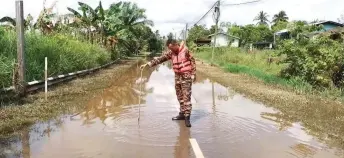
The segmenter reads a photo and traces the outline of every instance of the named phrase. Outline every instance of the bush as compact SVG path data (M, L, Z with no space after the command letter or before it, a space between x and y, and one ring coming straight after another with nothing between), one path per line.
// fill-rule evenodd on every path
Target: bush
M343 87L343 72L344 63L343 65L344 57L344 45L340 42L333 40L325 36L323 36L315 40L300 39L298 40L289 40L284 42L281 47L279 54L283 54L287 56L282 62L288 65L282 72L281 70L281 75L286 78L297 77L301 78L316 87L331 87L335 85L338 87Z
M44 58L48 57L48 75L51 76L62 74L74 71L95 67L106 63L110 61L110 54L104 49L96 45L78 41L68 37L68 36L58 34L50 36L44 36L34 33L27 33L25 36L25 51L26 73L26 80L29 81L43 79L44 73ZM11 31L0 31L1 36L0 39L0 77L0 87L6 87L11 86L13 66L16 60L16 39L15 32Z

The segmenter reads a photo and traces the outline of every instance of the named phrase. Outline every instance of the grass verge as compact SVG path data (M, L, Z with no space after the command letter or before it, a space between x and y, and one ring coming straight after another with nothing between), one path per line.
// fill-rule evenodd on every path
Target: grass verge
M54 76L70 72L91 68L105 64L111 60L111 54L107 50L96 45L76 40L68 36L58 34L46 36L31 32L25 34L25 52L26 74L26 81L41 80L44 76L44 58L48 57L48 76ZM16 63L17 52L16 51L16 35L14 31L5 31L0 29L0 80L0 88L9 87L12 81L14 63Z
M274 52L269 50L256 52L251 54L244 52L239 48L217 48L214 56L213 63L214 64L221 67L228 72L241 74L245 74L263 81L267 84L273 84L282 88L291 89L300 94L320 95L327 98L340 101L344 101L344 98L340 90L335 88L319 89L313 87L313 86L299 78L286 79L279 76L280 71L286 66L282 64L277 64L277 61L282 59L274 57ZM211 64L211 48L200 48L195 55L198 58ZM267 62L269 57L273 60L270 64Z

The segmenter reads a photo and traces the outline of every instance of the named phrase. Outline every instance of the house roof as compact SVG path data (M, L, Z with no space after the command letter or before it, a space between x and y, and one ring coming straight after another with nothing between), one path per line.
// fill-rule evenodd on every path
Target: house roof
M228 33L219 32L221 33L217 33L217 35L221 34L226 36L238 39L241 39L239 37L231 35L226 34ZM211 34L209 35L207 36L209 37L213 36L216 34Z
M344 24L339 23L334 21L322 21L320 22L312 23L310 24L318 25L327 23L332 24L339 26L344 27Z
M310 23L310 25L318 25L327 23L336 25L342 27L344 27L344 24L338 23L339 22L329 21L320 21L322 22ZM281 30L277 32L274 33L277 35L278 35L289 32L289 30L288 29L284 29L282 30Z
M289 32L289 30L288 29L285 29L275 32L276 35L278 35Z

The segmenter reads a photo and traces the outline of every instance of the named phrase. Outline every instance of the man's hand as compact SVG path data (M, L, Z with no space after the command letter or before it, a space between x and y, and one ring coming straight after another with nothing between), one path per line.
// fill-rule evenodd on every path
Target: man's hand
M140 69L144 69L148 64L147 63L142 65L141 64Z
M196 80L196 75L191 75L192 82L195 82Z

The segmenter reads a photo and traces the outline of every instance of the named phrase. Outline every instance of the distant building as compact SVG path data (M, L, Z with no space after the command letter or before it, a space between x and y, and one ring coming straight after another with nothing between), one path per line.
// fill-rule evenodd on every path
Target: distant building
M323 22L310 23L318 26L321 25L323 25L324 29L321 31L326 31L331 30L338 27L344 27L344 24L338 23L339 22L329 21L321 21Z
M329 21L320 21L322 22L311 23L308 25L317 25L315 26L323 25L323 30L314 32L313 32L309 35L313 36L318 34L324 32L335 29L336 28L340 27L344 27L344 24L338 23L339 22ZM288 29L285 29L275 32L274 36L279 36L283 39L291 38L290 35L290 31Z
M239 40L240 38L235 36L229 35L225 33L218 33L217 35L213 34L212 34L207 37L211 39L211 44L212 46L216 37L216 43L215 47L223 47L228 46L235 47L239 47Z

